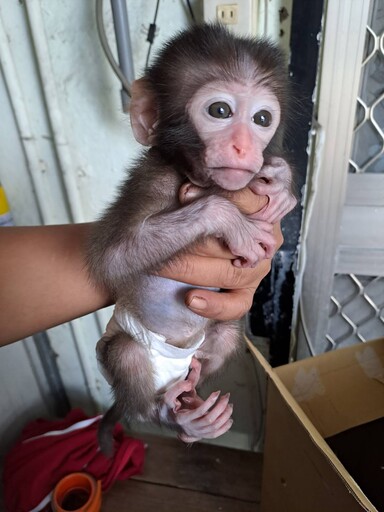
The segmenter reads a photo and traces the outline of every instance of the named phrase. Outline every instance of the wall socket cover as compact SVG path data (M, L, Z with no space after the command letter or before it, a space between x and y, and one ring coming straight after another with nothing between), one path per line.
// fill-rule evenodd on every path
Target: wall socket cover
M230 25L238 23L238 8L239 8L238 4L219 4L216 8L216 12L217 20L224 24Z
M216 21L220 22L226 25L230 30L238 35L246 35L255 34L258 0L228 0L226 3L225 0L204 0L204 19L211 22Z

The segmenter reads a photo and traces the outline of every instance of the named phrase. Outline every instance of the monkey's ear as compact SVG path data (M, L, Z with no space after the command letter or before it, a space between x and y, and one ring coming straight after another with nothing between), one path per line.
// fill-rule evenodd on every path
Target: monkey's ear
M140 143L144 145L153 145L155 142L155 130L157 122L157 117L156 101L153 93L146 78L141 78L133 82L131 86L131 93L130 114L131 124L135 138Z

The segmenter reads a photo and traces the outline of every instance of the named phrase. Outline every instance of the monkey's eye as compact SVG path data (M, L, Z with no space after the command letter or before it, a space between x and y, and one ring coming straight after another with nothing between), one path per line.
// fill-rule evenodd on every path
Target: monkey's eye
M233 114L230 107L227 103L220 101L212 104L208 107L208 111L209 115L215 118L225 119L231 117L232 117Z
M272 115L269 111L265 110L262 110L258 112L253 116L253 122L258 125L264 127L268 127L271 125L272 121Z

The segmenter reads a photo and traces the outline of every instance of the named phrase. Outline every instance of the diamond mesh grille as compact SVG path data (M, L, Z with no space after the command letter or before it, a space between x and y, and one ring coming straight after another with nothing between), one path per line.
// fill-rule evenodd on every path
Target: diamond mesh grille
M384 173L384 49L384 2L380 0L373 0L371 8L370 20L367 30L364 58L362 64L362 75L359 94L357 101L353 149L350 161L350 172L362 173L366 172L379 173Z
M343 346L350 345L357 342L362 342L375 338L384 337L384 277L379 277L357 276L353 274L337 274L334 278L333 294L331 297L331 307L329 319L328 335L326 337L328 345L327 349L329 350Z

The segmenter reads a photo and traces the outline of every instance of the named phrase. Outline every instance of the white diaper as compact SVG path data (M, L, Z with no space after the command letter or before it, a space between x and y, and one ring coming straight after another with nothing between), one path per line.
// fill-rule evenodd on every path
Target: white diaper
M100 358L101 344L108 343L108 339L117 333L123 331L131 335L136 341L145 345L148 349L148 354L155 371L155 382L156 390L166 390L173 384L178 381L183 380L187 377L192 358L205 339L204 332L201 337L193 346L186 349L179 348L169 344L164 336L153 332L148 329L136 318L127 313L124 309L116 305L114 312L106 328L106 332L98 343L96 349L98 362L100 371L109 383L111 383L111 379L103 366Z

